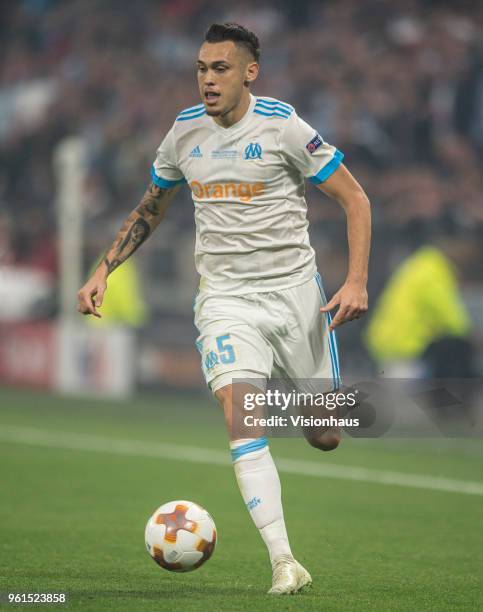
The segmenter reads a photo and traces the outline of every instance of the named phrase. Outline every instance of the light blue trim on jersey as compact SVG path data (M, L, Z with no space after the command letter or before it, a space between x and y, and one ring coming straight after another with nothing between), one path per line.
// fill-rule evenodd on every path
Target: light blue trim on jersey
M294 108L287 104L283 102L276 100L269 100L264 98L258 97L257 98L257 104L259 103L263 103L267 105L275 106L279 106L283 107L287 110L292 111L294 110Z
M254 108L254 112L258 112L259 114L264 113L265 115L265 113L269 115L275 113L279 114L286 118L288 118L289 117L291 113L286 111L285 110L278 107L274 107L273 109L269 109L263 106L255 106Z
M343 153L336 149L334 156L331 161L326 164L317 174L308 178L311 182L317 185L323 182L329 178L341 164L344 157Z
M187 182L185 178L177 180L168 180L158 176L155 171L154 166L152 166L151 171L151 175L153 183L157 186L161 188L170 188Z
M268 446L268 441L266 437L263 437L247 443L237 448L231 450L231 455L232 461L235 461L245 454L256 451Z
M288 115L289 115L293 112L288 108L283 107L279 104L266 104L263 102L258 102L255 104L255 108L260 108L263 110L278 110L287 114Z
M193 107L191 107L182 111L177 116L189 114L193 112L196 112L204 108L204 104L200 104Z
M329 331L329 350L332 368L333 385L333 391L337 390L340 387L341 383L339 360L337 345L337 340L335 330ZM320 274L317 271L315 277L323 303L325 304L326 302ZM332 323L332 318L329 312L327 312L328 325Z
M206 110L204 108L201 110L197 111L192 114L184 116L180 115L176 118L176 121L184 121L200 117L206 114Z
M257 102L254 108L255 109L261 110L276 111L280 112L284 114L288 117L293 111L290 109L285 108L280 105L271 106L262 102Z
M294 109L284 103L277 101L271 101L260 98L257 98L257 101L254 107L254 113L269 117L277 116L278 117L287 118L293 113Z
M282 114L279 112L269 112L267 113L255 108L253 112L264 116L271 117L277 116L286 119L290 116L288 115Z

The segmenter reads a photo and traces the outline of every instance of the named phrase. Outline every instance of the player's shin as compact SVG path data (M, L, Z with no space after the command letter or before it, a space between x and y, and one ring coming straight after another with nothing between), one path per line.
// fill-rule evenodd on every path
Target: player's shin
M267 438L263 437L256 439L241 439L230 442L231 453L237 480L244 502L267 547L272 565L281 556L292 556L285 525L281 497L281 486L278 472L269 450Z

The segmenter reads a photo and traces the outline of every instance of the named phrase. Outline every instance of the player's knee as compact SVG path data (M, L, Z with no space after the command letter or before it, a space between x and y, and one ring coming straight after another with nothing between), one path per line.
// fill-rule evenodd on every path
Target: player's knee
M335 450L339 446L341 439L341 433L334 431L330 431L320 434L307 437L307 440L311 446L320 450L324 451L328 451Z

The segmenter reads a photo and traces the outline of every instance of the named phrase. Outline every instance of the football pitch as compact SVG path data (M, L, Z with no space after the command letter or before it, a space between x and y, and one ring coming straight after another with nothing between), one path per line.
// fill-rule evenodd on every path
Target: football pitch
M286 521L294 554L312 574L314 587L298 595L278 598L265 595L271 581L267 553L239 495L230 461L221 413L209 396L152 395L121 402L71 398L0 389L1 504L0 509L0 593L68 593L67 609L78 610L331 610L482 610L483 524L483 480L481 440L345 440L336 452L320 453L299 439L271 440L272 453L280 469ZM173 499L188 499L203 505L217 522L218 544L212 559L199 570L185 574L172 574L157 567L144 549L144 526L149 516L160 504ZM4 610L22 607L3 604ZM63 609L44 605L43 609Z

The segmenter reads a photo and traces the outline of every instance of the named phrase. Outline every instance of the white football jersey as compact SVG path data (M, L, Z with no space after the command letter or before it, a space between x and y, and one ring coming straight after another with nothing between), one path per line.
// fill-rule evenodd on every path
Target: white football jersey
M206 112L203 104L181 111L158 150L151 173L153 182L160 187L169 187L186 182L191 189L195 210L196 234L195 263L201 278L200 289L208 293L241 295L250 292L267 292L299 285L313 277L316 272L314 252L309 242L306 200L304 196L304 177L317 184L325 181L340 165L343 155L334 147L326 143L318 133L298 116L292 106L274 99L251 96L250 106L244 117L229 128L220 127Z

